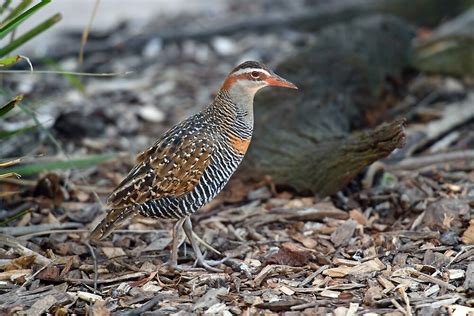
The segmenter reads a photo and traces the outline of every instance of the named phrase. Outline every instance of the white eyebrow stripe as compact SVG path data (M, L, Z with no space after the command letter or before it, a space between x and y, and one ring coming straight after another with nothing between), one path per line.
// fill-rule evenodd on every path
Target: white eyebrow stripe
M233 73L233 75L239 75L245 73L250 73L254 71L260 72L266 74L267 76L271 76L271 74L267 71L260 68L243 68L245 69L241 69Z

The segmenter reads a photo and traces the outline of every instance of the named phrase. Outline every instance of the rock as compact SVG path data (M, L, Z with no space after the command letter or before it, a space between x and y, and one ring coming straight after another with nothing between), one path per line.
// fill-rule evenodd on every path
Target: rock
M207 293L197 300L193 308L193 310L203 309L207 309L213 306L214 305L219 303L219 300L218 295L224 295L228 293L229 289L225 288L210 288L207 292Z
M144 105L143 107L142 105L138 111L138 115L143 119L150 122L155 123L160 123L164 121L166 116L164 112L159 109L155 106L151 105Z
M163 46L162 40L161 39L157 37L158 38L152 38L145 46L142 53L144 57L150 58L157 57L161 51Z
M218 36L220 37L215 37L212 41L212 45L213 47L219 55L224 56L234 55L238 49L237 48L234 41L227 37L222 37Z
M254 190L248 193L247 198L249 200L264 200L268 199L272 197L272 194L268 188L269 187L261 187L261 188Z
M105 118L101 113L95 112L87 114L79 110L60 114L54 124L53 129L61 136L72 139L78 139L86 137L97 137L104 133L106 125Z
M411 40L414 34L412 27L398 18L387 16L373 16L355 20L350 23L331 26L317 34L316 41L312 47L286 60L276 69L277 73L295 83L301 90L291 91L274 89L257 97L255 132L253 142L246 162L249 170L270 175L276 183L289 185L301 191L309 190L321 196L335 193L351 180L363 168L374 161L386 156L396 148L401 146L404 140L403 121L396 121L389 124L383 124L372 130L349 134L352 130L372 124L376 119L372 118L366 121L367 117L383 112L378 101L384 92L387 77L397 77L407 64Z
M458 244L459 242L458 238L458 234L455 232L450 230L443 233L440 238L441 243L448 246L454 246Z

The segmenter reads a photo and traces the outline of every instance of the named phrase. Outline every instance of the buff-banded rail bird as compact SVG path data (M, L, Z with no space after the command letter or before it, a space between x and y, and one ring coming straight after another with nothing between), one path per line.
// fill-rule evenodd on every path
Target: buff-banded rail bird
M259 90L267 86L273 86L297 89L295 85L279 76L260 62L248 61L239 65L228 75L212 103L201 111L178 124L165 133L154 145L138 155L136 165L108 198L106 216L90 234L90 240L99 240L105 238L124 220L137 214L158 219L177 219L172 234L172 248L169 264L172 269L178 268L177 262L178 232L182 227L192 247L199 265L211 271L218 271L211 262L206 261L196 241L190 216L216 196L223 188L242 160L249 146L252 137L254 120L253 109L254 96Z

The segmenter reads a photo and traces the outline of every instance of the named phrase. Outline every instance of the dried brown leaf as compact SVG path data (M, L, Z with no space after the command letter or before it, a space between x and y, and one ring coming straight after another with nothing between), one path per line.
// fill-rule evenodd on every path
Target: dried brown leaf
M111 315L110 311L106 308L106 302L101 300L96 300L92 308L92 315L97 316L107 316Z
M30 268L33 263L34 263L36 256L34 255L26 255L15 259L1 266L0 267L1 270L8 271L13 270L26 269Z
M60 268L56 266L49 266L47 267L39 273L38 272L37 278L41 280L50 281L56 281L59 279L60 273Z
M306 265L309 261L311 257L311 253L308 251L301 250L293 244L289 243L285 243L279 250L276 254L269 256L266 261L266 264L274 264L291 266L296 267L302 266Z
M472 219L471 218L469 227L464 232L461 238L462 242L465 244L470 245L474 244L474 219Z
M359 210L355 209L353 211L352 209L349 213L350 218L354 220L359 224L364 226L367 224L367 220L363 213Z
M124 256L126 256L126 254L124 250L122 248L118 247L103 247L101 248L103 252L109 259Z

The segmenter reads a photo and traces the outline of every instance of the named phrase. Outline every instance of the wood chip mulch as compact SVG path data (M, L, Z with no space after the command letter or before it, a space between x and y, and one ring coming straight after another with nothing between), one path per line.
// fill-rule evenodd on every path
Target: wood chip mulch
M164 263L168 260L171 224L146 218L136 218L105 241L91 246L84 241L88 229L100 210L88 202L61 202L61 191L88 200L91 194L71 185L67 190L49 174L30 189L37 193L45 182L59 187L54 196L39 195L15 210L19 215L15 225L1 228L0 304L3 313L25 312L29 316L47 312L57 315L94 313L100 315L134 315L154 311L164 314L263 314L282 313L288 315L303 313L314 314L354 315L362 312L392 315L431 315L436 311L460 315L473 310L474 272L474 222L473 218L474 190L472 171L457 179L455 169L460 167L458 162L434 166L427 172L395 171L378 180L363 179L377 182L371 188L344 191L330 199L317 200L313 197L301 197L287 191L276 191L268 183L247 183L235 178L222 195L194 217L197 233L221 253L206 252L209 259L229 258L221 265L222 273L210 273L194 266L191 247L183 241L179 261L185 270L171 272ZM92 249L97 260L95 268Z

